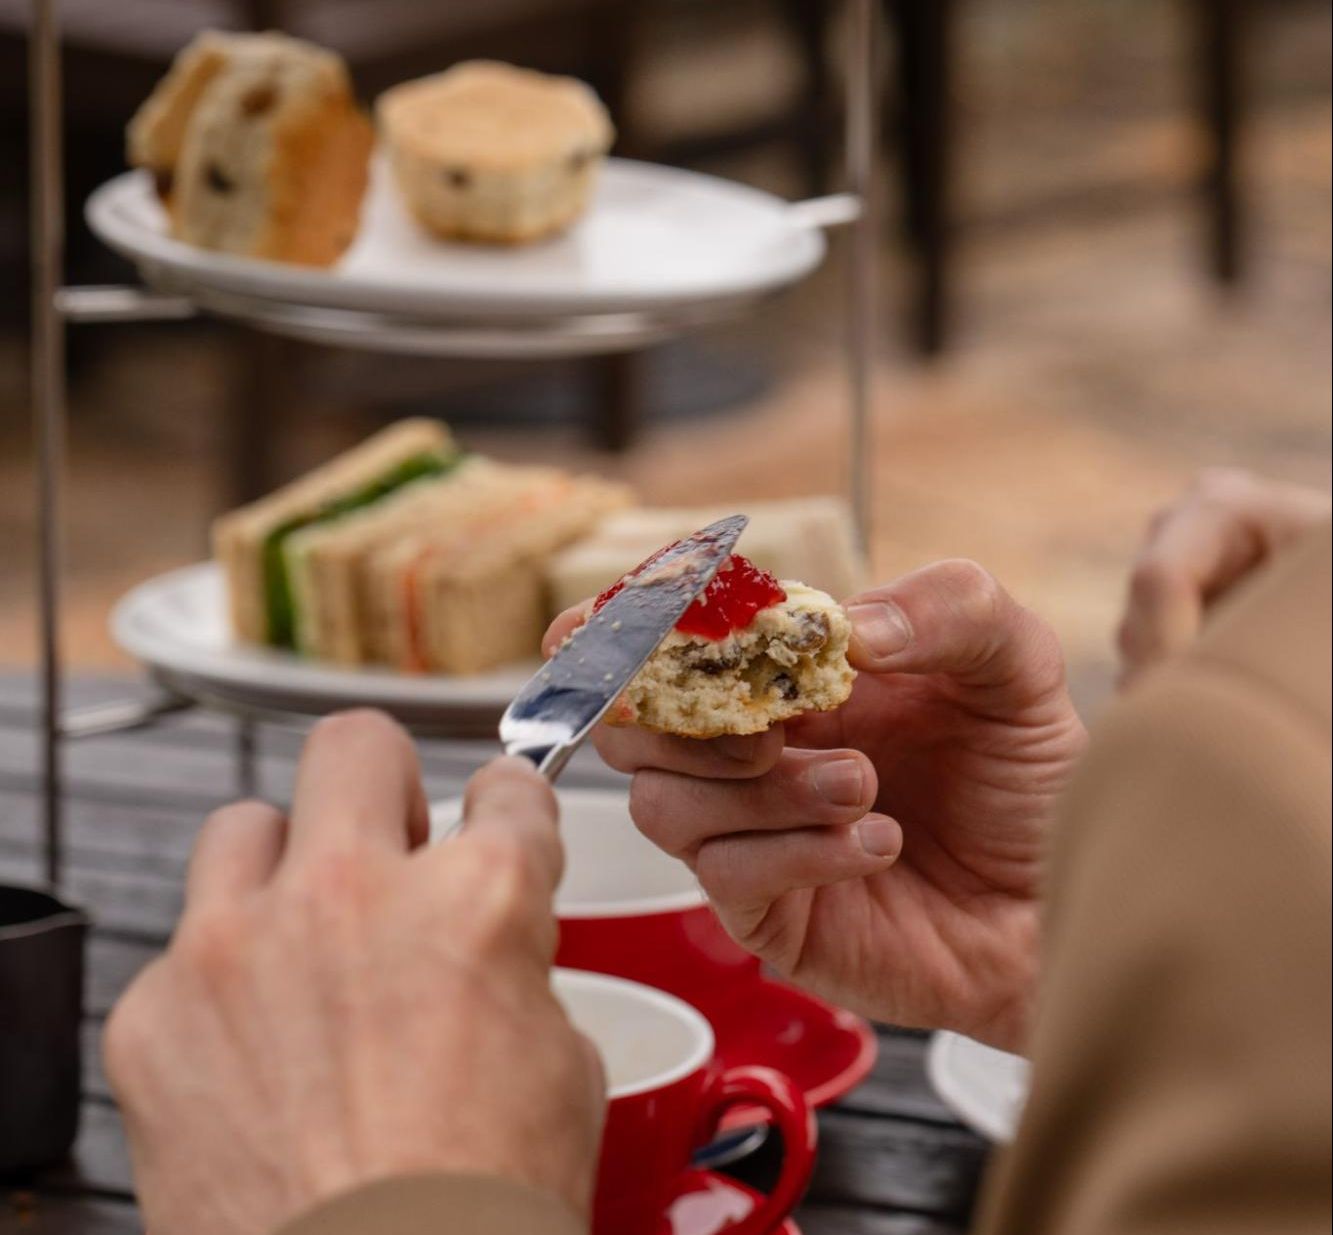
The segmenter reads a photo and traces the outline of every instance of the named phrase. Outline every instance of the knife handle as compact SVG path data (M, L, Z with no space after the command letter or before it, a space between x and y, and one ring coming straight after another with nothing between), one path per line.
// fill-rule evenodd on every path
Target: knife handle
M520 742L506 743L505 752L509 755L520 756L529 759L550 783L554 783L572 756L576 747L570 744L561 743L549 746L535 746Z

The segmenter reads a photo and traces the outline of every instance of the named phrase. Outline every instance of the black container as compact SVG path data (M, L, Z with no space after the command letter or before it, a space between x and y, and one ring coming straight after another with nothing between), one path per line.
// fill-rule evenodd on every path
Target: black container
M88 922L82 913L37 890L0 885L0 1174L14 1176L61 1161L68 1155L77 1134L81 1084L81 1028L85 938Z

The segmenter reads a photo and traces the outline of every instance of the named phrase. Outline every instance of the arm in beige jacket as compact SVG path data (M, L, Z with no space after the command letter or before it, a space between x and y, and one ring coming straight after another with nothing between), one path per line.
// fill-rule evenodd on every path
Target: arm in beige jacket
M992 1183L983 1229L991 1235L1300 1235L1327 1232L1330 1213L1330 1066L1329 533L1326 526L1259 578L1221 613L1192 653L1159 672L1120 704L1100 731L1066 804L1052 862L1031 1099L1016 1143Z

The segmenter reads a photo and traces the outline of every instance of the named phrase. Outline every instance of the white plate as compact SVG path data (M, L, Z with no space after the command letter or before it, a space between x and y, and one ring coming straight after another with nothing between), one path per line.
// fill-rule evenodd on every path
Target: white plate
M953 1032L939 1032L932 1038L927 1055L927 1074L938 1094L965 1124L994 1141L1008 1143L1014 1138L1028 1091L1030 1065L1026 1059L993 1048Z
M120 647L184 693L239 707L314 714L351 706L377 706L413 724L445 731L455 728L471 731L494 724L511 698L538 667L536 659L479 675L457 676L403 673L388 669L343 668L233 641L226 622L225 583L215 563L201 563L164 574L137 586L118 602L111 616L111 634Z
M95 190L85 207L89 225L107 244L140 266L146 278L188 295L191 288L302 305L407 315L419 318L514 317L677 309L693 304L758 295L795 282L819 263L825 239L776 196L729 181L664 166L613 159L606 163L591 205L581 220L560 237L524 247L489 247L448 243L430 237L407 215L382 161L376 160L356 242L335 268L318 270L209 252L170 238L150 177L144 172L124 173Z

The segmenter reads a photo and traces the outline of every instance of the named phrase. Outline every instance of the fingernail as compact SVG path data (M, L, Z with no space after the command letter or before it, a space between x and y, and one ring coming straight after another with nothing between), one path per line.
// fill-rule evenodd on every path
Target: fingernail
M848 613L853 625L855 634L867 651L875 658L886 658L900 651L907 646L912 637L910 628L905 617L897 606L888 602L876 601L857 604L850 607Z
M839 759L817 765L813 777L814 786L820 795L829 803L838 806L848 806L859 805L862 801L864 789L864 774L859 761L852 759Z
M728 735L717 738L714 744L716 749L726 757L741 762L749 762L755 757L763 735L755 734L753 735Z
M873 856L883 858L897 858L901 848L901 830L891 819L864 819L857 827L857 837L864 851Z

